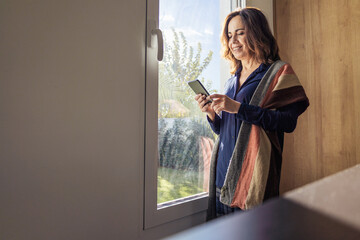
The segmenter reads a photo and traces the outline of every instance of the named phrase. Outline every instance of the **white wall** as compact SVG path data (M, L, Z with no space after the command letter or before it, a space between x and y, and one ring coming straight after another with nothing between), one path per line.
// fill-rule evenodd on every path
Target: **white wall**
M32 0L5 0L0 3L0 205L0 239L38 239L155 239L200 223L205 218L203 213L142 232L143 216L144 115L145 69L145 42L146 2L142 0L82 0Z

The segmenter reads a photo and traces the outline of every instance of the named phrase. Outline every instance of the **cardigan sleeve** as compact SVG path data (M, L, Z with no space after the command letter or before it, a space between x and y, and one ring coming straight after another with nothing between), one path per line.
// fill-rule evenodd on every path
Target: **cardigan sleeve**
M307 106L305 102L296 102L275 110L266 109L256 106L250 105L242 102L237 115L236 113L236 117L243 121L256 125L261 126L264 130L271 131L278 131L290 133L295 129L297 123L297 119L300 114L305 111Z

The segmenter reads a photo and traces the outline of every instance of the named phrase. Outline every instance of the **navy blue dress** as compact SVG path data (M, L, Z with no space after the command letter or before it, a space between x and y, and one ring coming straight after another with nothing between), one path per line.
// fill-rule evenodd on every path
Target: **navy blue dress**
M298 116L303 112L304 104L301 102L294 103L280 109L275 110L264 109L257 106L249 105L251 99L256 89L262 78L270 67L270 65L261 64L253 73L252 72L239 89L239 79L241 68L237 71L235 75L228 80L225 87L225 93L228 97L242 103L237 114L228 113L223 111L220 116L216 115L214 121L212 121L208 118L209 123L213 131L219 135L219 147L216 171L216 185L219 189L223 186L230 159L232 155L238 135L240 127L243 121L260 126L267 131L276 131L279 137L281 150L283 146L284 132L292 132L296 126Z

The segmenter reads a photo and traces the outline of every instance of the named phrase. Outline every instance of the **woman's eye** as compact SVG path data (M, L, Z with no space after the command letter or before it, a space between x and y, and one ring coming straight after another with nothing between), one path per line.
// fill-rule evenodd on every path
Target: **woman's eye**
M243 33L245 32L239 32L238 35L240 35L240 36L245 34Z

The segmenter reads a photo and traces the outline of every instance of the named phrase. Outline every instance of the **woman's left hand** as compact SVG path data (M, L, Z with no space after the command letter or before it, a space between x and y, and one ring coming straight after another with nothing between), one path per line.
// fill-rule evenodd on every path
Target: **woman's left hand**
M231 113L238 113L241 103L234 100L230 98L226 95L218 94L213 94L209 96L212 100L212 105L211 105L215 112L219 115L221 111L223 111Z

